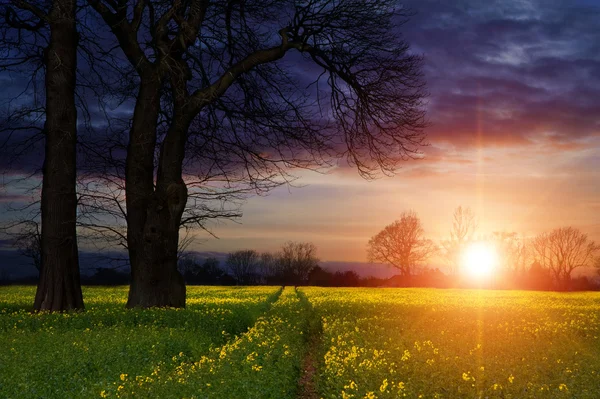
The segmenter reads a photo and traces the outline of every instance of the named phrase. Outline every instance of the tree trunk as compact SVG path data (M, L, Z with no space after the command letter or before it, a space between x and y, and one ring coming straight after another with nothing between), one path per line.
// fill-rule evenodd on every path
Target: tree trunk
M187 192L184 184L172 183L167 191L159 190L152 194L152 199L147 208L147 213L141 240L136 243L136 256L131 262L131 274L132 278L127 307L185 307L186 290L183 278L177 268L177 253L179 222L182 218L177 205L187 200Z
M131 284L128 298L127 307L184 307L186 291L183 278L177 269L177 254L179 225L184 207L187 200L187 189L181 178L181 167L183 147L174 154L168 149L174 136L185 138L185 131L170 129L163 144L156 187L154 189L154 154L156 143L156 125L159 107L160 80L157 75L143 76L134 113L134 121L128 146L126 180L126 187L128 222L128 246L131 268ZM165 178L163 165L172 165L179 162L179 173L171 174ZM166 169L172 170L171 166Z
M50 31L50 41L45 53L46 69L46 135L41 204L42 232L42 267L34 304L34 310L62 311L80 309L84 307L80 282L76 230L76 164L77 116L75 104L76 56L78 36L75 23L76 0L54 0L49 17Z

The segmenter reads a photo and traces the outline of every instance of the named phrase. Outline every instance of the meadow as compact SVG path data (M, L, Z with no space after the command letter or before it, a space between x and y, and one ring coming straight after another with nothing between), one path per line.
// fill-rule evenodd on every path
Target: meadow
M324 288L307 287L188 287L187 309L124 310L127 288L84 288L86 312L66 314L30 314L34 287L0 287L0 398L296 398L600 398L600 293L568 293L474 290Z

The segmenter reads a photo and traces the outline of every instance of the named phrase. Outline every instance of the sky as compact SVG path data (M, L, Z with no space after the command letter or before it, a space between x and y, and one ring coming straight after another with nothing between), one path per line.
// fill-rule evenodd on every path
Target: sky
M453 210L459 205L471 207L478 219L480 236L506 230L529 236L561 226L574 226L600 242L600 1L543 0L451 1L417 0L404 2L417 13L399 32L411 44L412 52L424 55L424 73L429 95L426 106L428 146L423 149L423 158L403 163L396 176L365 181L354 169L341 165L326 174L304 171L293 172L298 178L294 185L277 188L265 196L250 198L243 206L243 216L237 223L225 222L209 226L218 239L199 232L189 249L199 251L229 252L237 249L276 250L286 241L309 241L316 245L322 261L366 262L367 240L408 210L414 210L421 219L427 237L438 240L449 236ZM3 193L3 202L19 195L14 187Z
M317 247L320 258L328 261L365 262L368 239L399 217L403 211L413 209L421 219L427 236L436 240L449 236L453 210L459 205L471 207L478 219L480 236L506 230L529 236L561 226L574 226L600 242L600 24L600 1L545 1L422 1L406 2L417 14L401 30L415 53L424 55L424 71L429 95L427 109L429 146L423 149L423 159L404 163L396 176L366 181L349 167L339 167L325 175L309 172L297 172L299 188L282 187L263 197L252 198L243 206L244 214L238 224L216 224L212 229L219 239L198 240L194 245L198 250L228 251L244 248L274 250L287 240L312 241Z

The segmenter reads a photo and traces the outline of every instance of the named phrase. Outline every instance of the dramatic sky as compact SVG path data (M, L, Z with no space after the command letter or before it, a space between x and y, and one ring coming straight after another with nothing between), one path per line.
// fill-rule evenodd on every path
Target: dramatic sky
M600 241L600 0L540 0L454 1L412 0L405 3L418 13L399 31L412 46L412 52L424 55L424 71L429 95L427 109L429 147L423 149L424 159L404 163L397 176L365 182L352 168L340 167L325 175L308 172L297 173L299 188L283 187L264 197L251 198L243 207L244 215L238 223L214 224L211 229L220 239L199 234L191 250L225 252L240 249L275 250L287 240L310 241L317 245L319 258L326 261L365 262L368 239L407 210L413 209L422 220L427 236L440 240L449 234L453 209L460 205L470 206L478 217L480 235L503 230L530 236L557 227L572 225ZM4 192L4 202L16 193Z
M430 126L427 130L430 146L424 149L425 159L404 164L397 176L369 182L363 180L352 170L343 167L326 176L303 172L299 181L305 187L278 189L266 197L252 198L245 206L240 225L228 224L215 226L214 231L221 239L205 241L198 249L227 251L238 248L275 249L286 240L313 241L323 260L366 261L366 241L405 210L414 209L422 220L427 234L433 238L443 238L449 233L453 209L459 205L470 206L478 216L480 234L503 230L531 235L560 226L573 225L600 241L600 1L527 1L420 1L407 2L418 14L401 30L414 51L425 56L425 75L430 95L427 110Z

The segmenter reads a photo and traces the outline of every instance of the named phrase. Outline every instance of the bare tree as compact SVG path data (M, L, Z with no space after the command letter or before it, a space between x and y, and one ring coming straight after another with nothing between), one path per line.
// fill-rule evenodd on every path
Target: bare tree
M227 266L238 284L245 284L243 285L253 284L257 282L260 257L257 251L251 250L239 250L229 254L226 261Z
M136 83L137 91L127 150L126 169L127 242L133 276L127 306L185 306L185 287L177 266L177 247L179 227L191 192L188 176L184 176L185 166L202 182L207 173L222 176L221 186L230 189L232 183L242 182L262 192L286 181L288 167L312 168L329 165L331 159L344 158L365 177L372 178L377 170L392 174L398 162L414 155L424 143L422 100L424 96L419 57L408 53L409 48L392 26L406 22L411 13L391 0L291 1L109 1L87 0L117 39L106 48L120 48L135 74L129 81ZM281 62L292 51L304 55L303 60L318 69L310 89Z
M573 271L578 268L592 266L599 250L600 252L600 246L593 241L589 240L587 235L572 227L564 227L555 229L548 233L539 234L533 241L533 247L536 259L541 266L550 270L557 285L563 288L567 286L571 279Z
M41 200L41 234L42 266L34 304L34 310L60 311L84 308L80 282L76 229L76 163L77 117L75 94L78 36L76 25L76 0L56 0L49 2L14 0L4 10L4 23L18 33L11 35L3 34L3 43L9 43L14 52L10 52L2 67L9 68L30 62L29 52L40 45L38 41L28 42L23 36L46 35L47 45L44 50L42 64L45 69L45 121L44 125L45 151Z
M33 265L41 275L42 269L42 250L41 227L39 223L35 220L27 220L20 223L20 226L14 226L18 228L18 230L13 236L14 245L22 256L31 259Z
M316 255L316 248L314 244L309 242L297 242L289 241L283 245L280 251L276 256L276 260L280 273L283 278L285 283L290 284L299 285L304 284L308 281L308 277L311 270L318 265L319 260Z
M368 258L370 262L379 262L388 264L399 269L402 276L409 276L415 272L416 267L424 262L437 252L438 249L432 240L424 238L424 231L422 227L421 222L414 211L402 212L400 219L387 226L380 232L371 238L368 244Z
M506 273L511 274L515 277L519 276L521 277L525 275L533 260L531 244L526 238L517 236L519 235L515 232L494 232L493 237L500 254L500 269Z
M258 266L259 271L260 279L262 283L270 283L275 281L280 274L280 269L277 257L277 255L269 252L264 252L260 254L259 267Z
M441 244L443 251L443 255L450 267L450 273L455 275L458 274L460 267L461 257L467 243L472 240L478 225L475 216L470 207L466 207L458 206L453 213L453 222L450 234L450 239L443 241Z

